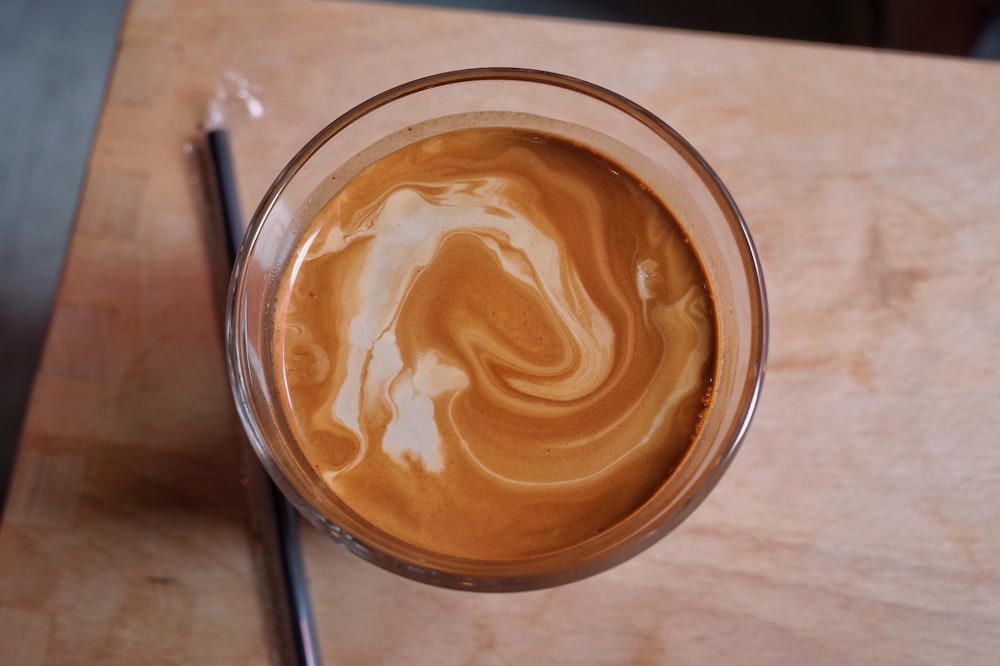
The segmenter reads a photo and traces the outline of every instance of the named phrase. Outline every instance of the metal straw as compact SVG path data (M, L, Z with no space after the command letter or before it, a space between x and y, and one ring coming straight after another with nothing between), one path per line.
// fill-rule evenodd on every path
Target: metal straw
M271 556L266 558L274 569L270 574L277 589L274 600L278 606L279 639L286 647L284 658L297 666L321 666L297 526L297 515L294 508L254 459L255 468L250 475L251 483L256 485L267 513L259 522L262 539ZM228 257L232 267L244 233L240 212L234 166L227 132L223 129L216 128L207 130L206 135L212 166L211 171L225 228Z

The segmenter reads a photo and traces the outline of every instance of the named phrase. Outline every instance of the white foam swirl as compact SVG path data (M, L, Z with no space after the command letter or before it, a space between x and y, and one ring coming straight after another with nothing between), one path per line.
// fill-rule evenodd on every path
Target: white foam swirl
M415 371L405 366L396 333L400 309L420 271L432 262L441 245L453 233L474 233L489 252L493 253L508 276L543 294L574 347L573 359L583 359L559 382L540 382L509 377L509 386L527 398L566 401L580 398L604 382L613 370L607 350L615 343L612 323L594 304L576 273L564 266L558 243L502 195L504 188L500 179L453 182L443 190L436 186L433 195L416 187L400 187L360 214L355 232L329 234L321 246L313 249L312 257L339 252L358 242L366 243L365 259L353 282L359 289L377 287L354 301L357 305L349 315L345 377L332 406L332 416L356 435L361 444L358 459L334 475L350 470L373 444L358 418L387 402L392 416L382 438L383 451L401 461L407 458L419 461L427 471L438 471L443 467L441 435L434 415L434 399L464 390L471 380L462 370L436 354L424 356Z

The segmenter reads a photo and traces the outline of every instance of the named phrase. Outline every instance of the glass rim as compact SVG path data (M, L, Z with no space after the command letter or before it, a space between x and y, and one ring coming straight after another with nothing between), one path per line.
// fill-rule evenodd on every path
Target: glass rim
M489 67L455 70L422 77L384 91L353 107L324 127L303 146L281 170L255 210L234 263L227 300L226 343L229 377L239 417L252 447L273 480L304 516L333 535L340 545L383 568L406 577L442 587L486 591L517 591L535 589L576 581L612 567L640 553L682 523L718 483L744 439L759 401L766 367L769 320L761 261L742 214L718 174L686 139L656 115L622 95L579 78L541 70L506 67ZM559 561L584 544L529 558L493 562L467 559L433 553L421 564L401 561L381 547L359 541L313 507L276 464L260 429L248 387L252 384L245 336L241 332L246 324L244 306L246 265L265 225L284 190L306 164L332 138L372 112L399 99L441 86L494 80L547 85L586 95L626 114L665 140L694 169L723 212L742 260L753 326L748 369L734 384L733 397L739 401L735 416L725 425L725 447L712 455L716 464L699 478L699 483L681 507L636 538L629 548L610 557L600 555L616 545L609 538L606 545L575 566L541 574L523 574L540 563Z

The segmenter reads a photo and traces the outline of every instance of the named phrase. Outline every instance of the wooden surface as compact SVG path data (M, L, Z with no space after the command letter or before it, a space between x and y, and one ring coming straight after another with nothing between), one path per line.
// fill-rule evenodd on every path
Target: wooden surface
M398 579L346 554L309 528L303 534L325 663L530 664L880 663L995 664L1000 653L1000 443L1000 67L991 64L623 27L435 10L300 0L231 3L196 0L135 0L128 16L93 155L0 534L0 664L256 664L269 662L269 619L262 598L242 480L238 433L223 364L214 248L191 157L185 154L220 75L233 69L260 86L266 115L230 121L246 214L294 150L334 116L388 86L448 68L502 64L556 70L609 86L653 110L684 134L714 165L742 207L762 255L772 310L771 355L763 399L746 444L717 490L683 526L640 557L605 574L554 590L501 596L448 592Z

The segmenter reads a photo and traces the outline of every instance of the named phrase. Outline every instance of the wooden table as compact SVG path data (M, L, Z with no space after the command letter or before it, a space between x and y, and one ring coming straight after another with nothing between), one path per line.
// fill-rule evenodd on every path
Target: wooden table
M648 29L451 11L316 1L135 0L126 21L0 533L0 664L256 664L270 661L270 619L261 598L241 471L240 439L227 383L218 319L221 303L206 210L185 145L196 136L208 100L223 72L235 70L260 86L265 116L229 122L247 214L292 152L330 119L383 88L439 70L497 64L549 69L585 78L621 92L661 115L697 146L730 186L759 245L769 289L773 338L763 400L744 448L714 494L681 528L638 558L603 575L549 591L497 596L441 591L394 577L346 554L310 528L302 533L325 663L572 664L997 664L1000 643L1000 67L994 64Z

